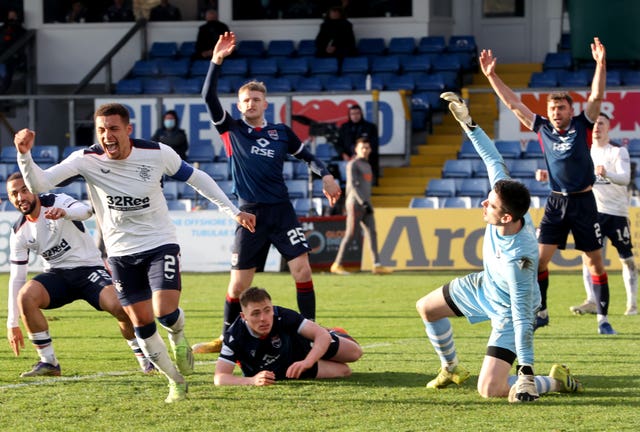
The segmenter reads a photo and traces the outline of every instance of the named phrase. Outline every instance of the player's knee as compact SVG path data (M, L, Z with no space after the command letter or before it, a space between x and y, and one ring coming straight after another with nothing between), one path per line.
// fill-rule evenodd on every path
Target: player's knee
M21 312L23 313L41 307L45 307L48 305L48 301L43 297L43 293L42 289L38 286L29 282L20 289L17 298L17 302Z
M494 380L478 379L477 390L480 396L484 398L504 397L507 396L509 391L508 386L504 383L499 383Z
M429 303L427 298L426 296L419 299L416 303L416 309L419 314L422 318L423 319L427 319L427 317L429 309Z

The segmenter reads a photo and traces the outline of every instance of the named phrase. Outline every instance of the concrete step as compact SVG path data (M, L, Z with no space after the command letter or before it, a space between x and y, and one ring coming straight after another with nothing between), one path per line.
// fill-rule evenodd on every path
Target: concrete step
M414 177L424 177L422 178L431 177L437 177L441 175L442 167L438 166L410 166L406 167L394 167L384 168L384 178L381 178L381 180L389 178L394 177L404 178L405 176Z
M376 208L408 208L411 200L415 196L424 196L424 191L417 195L390 195L372 196L372 205Z
M425 178L422 185L413 185L391 186L378 186L373 188L373 195L377 197L385 195L395 196L400 195L413 195L417 196L424 195L426 187L429 179Z
M385 188L388 187L419 186L423 187L426 183L425 182L426 176L410 176L396 177L392 176L388 177L386 176L379 179L379 187ZM440 176L440 173L437 173L436 176Z

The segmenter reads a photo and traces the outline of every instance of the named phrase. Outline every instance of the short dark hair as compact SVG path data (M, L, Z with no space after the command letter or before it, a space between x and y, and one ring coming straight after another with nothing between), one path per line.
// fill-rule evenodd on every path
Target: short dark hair
M569 104L571 106L573 102L573 100L569 94L569 93L565 91L560 91L562 92L555 92L549 93L548 97L547 98L547 103L551 101L557 101L566 100Z
M121 117L125 124L128 124L130 120L130 115L128 109L124 105L117 103L108 103L102 105L97 108L94 114L94 120L100 116L106 116L117 115Z
M369 136L361 136L357 138L355 142L355 145L362 143L366 143L370 144L370 139L367 137Z
M7 177L6 182L23 179L23 175L22 174L20 171L18 171L11 174Z
M352 104L354 105L350 105L348 109L349 111L352 110L360 110L358 111L362 112L362 109L360 105L358 104Z
M529 209L531 202L530 192L524 184L518 181L510 179L501 179L496 182L493 189L500 199L502 203L502 210L506 213L511 214L514 220L519 220L523 218Z
M608 120L610 120L610 116L603 112L601 112L600 111L599 116L601 116L607 119Z
M239 300L241 307L247 307L249 303L259 303L265 300L272 300L269 294L264 288L254 287L250 287L241 293Z

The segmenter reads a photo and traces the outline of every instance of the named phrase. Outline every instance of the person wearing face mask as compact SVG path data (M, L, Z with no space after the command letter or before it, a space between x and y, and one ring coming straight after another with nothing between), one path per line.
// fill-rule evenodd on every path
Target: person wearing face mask
M189 146L185 130L179 128L179 118L176 111L170 110L164 114L162 127L158 128L150 140L153 141L160 142L169 146L175 150L181 158L183 160L187 160L187 153Z

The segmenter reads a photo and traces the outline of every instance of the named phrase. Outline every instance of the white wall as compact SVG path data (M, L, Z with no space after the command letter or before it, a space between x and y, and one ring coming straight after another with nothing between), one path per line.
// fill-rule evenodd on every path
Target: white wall
M547 51L554 50L560 34L561 0L526 0L526 17L507 19L481 19L482 0L453 0L453 19L441 18L429 20L430 2L439 0L413 0L414 17L363 19L352 19L357 37L384 37L388 40L391 36L413 36L417 38L429 34L475 34L480 46L493 48L503 62L540 62ZM39 84L76 84L128 30L130 24L108 23L73 24L42 24L42 0L24 0L26 27L38 29L37 44L37 75ZM240 39L261 39L266 41L285 38L300 39L313 39L318 31L321 20L290 20L278 21L276 26L273 21L244 21L232 22L231 17L231 0L220 0L220 19L228 24L236 32ZM148 41L179 41L194 40L201 21L184 21L168 23L148 23ZM116 58L113 64L114 81L121 78L139 57L142 49L141 38L135 37ZM104 82L104 77L101 73L94 83Z

